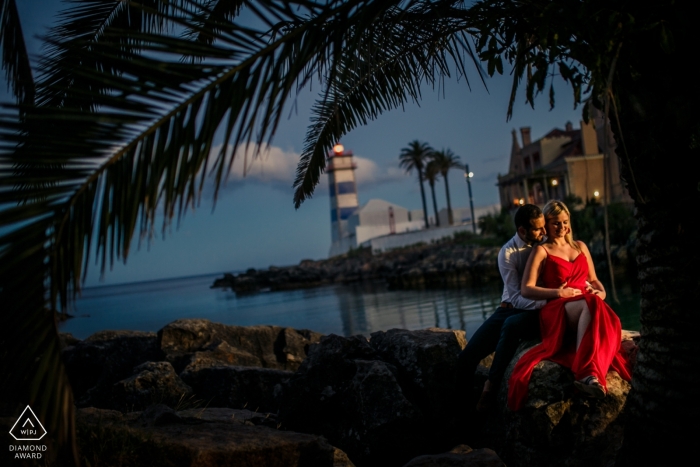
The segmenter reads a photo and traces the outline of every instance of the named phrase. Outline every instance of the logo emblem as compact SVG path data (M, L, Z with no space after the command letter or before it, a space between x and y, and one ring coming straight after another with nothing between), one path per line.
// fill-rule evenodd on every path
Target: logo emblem
M47 433L37 417L28 405L22 413L9 432L17 441L37 441L42 439Z

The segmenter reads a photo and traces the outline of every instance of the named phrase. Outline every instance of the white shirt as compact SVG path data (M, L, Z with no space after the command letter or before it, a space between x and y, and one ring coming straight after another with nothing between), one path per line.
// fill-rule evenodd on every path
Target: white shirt
M527 261L533 248L524 241L516 233L514 237L507 242L500 250L498 258L498 265L500 273L504 283L504 289L502 297L502 302L507 302L512 304L514 308L530 310L542 308L546 304L546 300L533 300L522 297L521 292L521 283Z

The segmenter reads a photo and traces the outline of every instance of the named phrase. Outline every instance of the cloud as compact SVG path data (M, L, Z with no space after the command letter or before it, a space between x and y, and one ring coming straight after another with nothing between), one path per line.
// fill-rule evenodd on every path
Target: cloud
M239 145L235 152L234 162L224 189L234 189L248 183L262 184L291 193L293 183L296 176L296 169L301 156L298 152L264 144L259 147L252 143L246 150L245 145ZM356 165L355 178L358 186L368 186L395 181L404 180L410 176L398 167L380 167L372 160L359 156L354 156L354 161ZM221 144L212 148L208 168L212 167L221 150ZM327 185L327 177L323 175L317 190L322 189ZM233 151L230 145L226 153L228 161Z
M370 186L382 183L405 180L410 177L405 171L397 167L380 167L372 160L359 156L355 156L354 161L357 167L355 174L355 179L358 186Z
M292 150L284 150L276 146L261 145L258 149L257 145L252 144L246 149L245 145L239 145L236 151L233 167L229 176L229 181L233 182L244 180L266 184L283 184L290 188L295 177L296 167L300 158L300 154ZM220 150L220 146L213 149L217 154ZM230 154L231 148L226 152Z

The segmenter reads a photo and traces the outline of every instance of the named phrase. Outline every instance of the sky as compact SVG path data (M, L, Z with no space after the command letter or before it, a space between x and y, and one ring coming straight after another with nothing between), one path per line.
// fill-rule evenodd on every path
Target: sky
M117 263L101 277L99 268L91 261L85 284L89 286L228 272L298 264L302 259L326 259L331 244L330 203L326 174L313 197L296 210L292 201L294 173L311 115L310 109L320 90L316 87L313 91L304 89L287 107L287 111L270 145L251 165L243 178L242 158L237 158L228 183L221 189L215 207L211 190L205 190L198 208L187 213L180 223L150 241L142 241L139 249L131 252L125 264ZM555 80L556 107L550 110L547 96L539 96L534 109L525 103L524 92L519 92L511 121L506 116L512 80L508 74L486 79L486 88L473 68L467 79L446 78L439 89L423 85L421 101L384 113L375 120L350 132L341 141L345 148L353 152L358 166L356 177L360 205L377 198L412 209L421 209L421 197L416 175L406 173L398 167L398 156L411 140L420 140L437 149L450 148L473 171L472 188L475 208L498 204L497 175L507 173L513 129L530 126L533 140L541 137L553 128L563 128L568 120L578 129L581 118L581 107L574 109L571 91L561 79ZM56 13L66 6L59 0L18 0L17 4L31 59L35 63L42 51L41 35L56 21ZM448 177L453 207L468 207L469 198L463 172L454 169ZM441 180L436 186L438 209L446 206L444 186ZM0 90L0 100L7 101L8 96L4 88Z

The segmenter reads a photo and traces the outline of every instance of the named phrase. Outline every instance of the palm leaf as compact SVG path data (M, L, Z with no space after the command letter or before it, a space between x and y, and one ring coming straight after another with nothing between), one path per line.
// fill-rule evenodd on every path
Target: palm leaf
M459 64L462 36L442 30L438 11L432 24L414 7L432 2L377 2L362 0L317 2L300 0L294 2L262 0L248 6L266 30L238 23L232 14L203 15L212 5L204 1L182 0L172 8L159 8L162 3L129 2L129 12L96 0L77 0L47 40L51 48L41 64L39 105L26 111L26 116L19 122L12 108L0 115L0 132L4 136L0 150L0 227L0 274L2 293L10 296L8 313L42 324L43 300L28 303L22 296L44 297L43 284L47 284L50 309L59 303L64 310L71 297L78 291L93 251L102 271L130 253L135 232L141 237L153 235L158 220L164 229L197 203L208 173L217 190L230 171L234 156L226 151L227 145L266 141L274 134L287 99L317 75L331 83L322 102L351 102L337 115L359 121L419 96L419 85L448 73L448 57ZM45 400L51 427L60 426L59 407L67 401L67 384L59 365L51 366L57 351L55 329L41 328L37 345L24 351L22 358L33 361L40 355L30 386L41 389L31 397ZM315 154L333 137L328 120L317 128L323 137L310 152ZM308 171L307 195L318 180L318 161ZM399 57L379 56L372 43L394 48ZM224 138L221 152L211 155L212 141L221 128ZM195 40L193 35L176 36L179 30L210 34L213 40ZM375 26L386 14L396 25L386 29ZM411 43L411 28L421 31ZM352 88L342 88L343 80L354 84ZM31 257L33 266L25 271L24 265ZM22 328L22 338L28 338L30 330ZM418 73L419 79L410 78L411 70ZM356 110L371 101L367 110ZM389 92L385 99L376 92ZM409 84L407 93L399 89Z
M340 59L334 65L334 74L329 78L326 92L313 108L312 124L307 132L305 146L297 169L294 200L297 207L313 193L325 164L326 154L341 137L354 128L375 118L384 111L400 107L410 100L419 101L421 96L420 89L423 84L433 85L442 77L451 75L451 64L456 72L466 77L464 55L476 63L476 58L471 48L468 35L468 24L464 18L463 10L451 6L452 2L409 2L408 4L388 8L370 25L360 24L354 28L349 27ZM476 70L483 81L479 66Z
M20 103L29 104L33 102L35 91L33 78L20 21L16 6L15 0L0 0L0 51L1 55L0 68L5 70L8 82L13 94Z
M40 71L37 84L37 104L45 106L64 106L81 105L83 109L92 109L96 104L85 98L75 102L66 101L66 90L73 87L85 89L88 84L93 92L97 93L107 91L97 83L81 81L81 76L73 72L79 68L89 68L115 74L121 71L112 67L111 57L94 54L88 56L93 60L88 63L88 57L83 53L108 37L113 44L118 44L125 52L138 50L139 43L137 38L129 34L122 36L109 35L109 31L121 29L134 32L141 31L153 33L164 32L173 27L170 16L176 15L180 8L196 8L197 4L187 0L164 1L160 0L113 1L99 0L67 0L68 8L59 13L59 24L52 28L44 39L48 46L40 64Z

